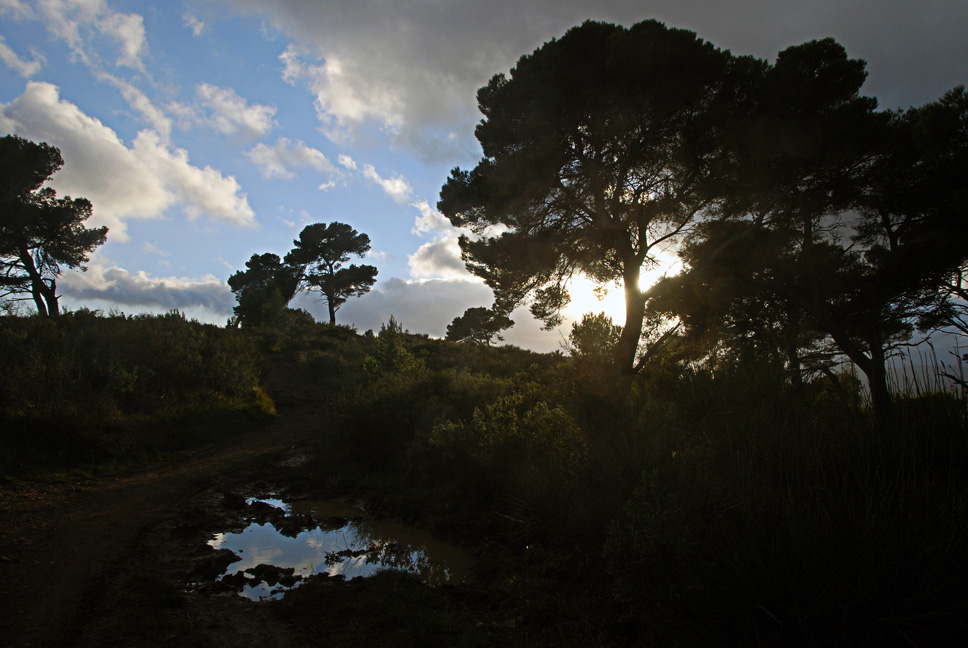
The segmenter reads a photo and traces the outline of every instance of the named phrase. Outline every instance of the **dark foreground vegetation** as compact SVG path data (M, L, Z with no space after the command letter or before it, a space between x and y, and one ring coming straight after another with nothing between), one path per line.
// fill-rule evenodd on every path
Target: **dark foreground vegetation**
M270 329L224 329L186 320L180 315L124 317L80 311L55 319L0 317L0 342L6 360L2 387L3 475L25 477L41 468L124 461L203 443L250 428L274 408L260 387L260 368L268 364L318 393L320 418L314 483L306 486L365 498L386 513L416 521L441 535L480 549L478 584L509 621L501 636L521 645L945 645L964 635L968 600L968 447L964 399L950 394L897 395L889 422L877 424L856 381L845 375L792 382L781 361L756 352L703 361L683 343L670 344L635 377L619 377L594 355L540 355L514 348L461 344L408 334L393 320L376 335L316 323L297 311ZM395 625L407 615L381 608L403 645L436 643L426 633L449 645L491 645L494 638L479 628L466 627L459 590L416 625ZM316 605L313 588L296 589L287 608L297 624L313 624L299 611ZM380 579L411 597L446 598L412 592L410 582Z
M189 321L177 311L161 316L102 315L82 309L56 318L0 316L0 357L4 358L0 381L0 426L2 437L0 476L19 476L91 465L111 467L213 442L255 427L274 412L271 399L260 389L261 360L251 339L238 331Z

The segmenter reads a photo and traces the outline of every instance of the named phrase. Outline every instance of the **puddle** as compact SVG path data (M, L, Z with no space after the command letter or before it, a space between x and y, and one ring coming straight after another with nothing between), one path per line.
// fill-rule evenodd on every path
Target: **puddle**
M371 519L359 508L331 501L299 501L290 503L271 497L246 499L254 513L247 527L240 532L218 533L207 543L216 550L228 549L240 559L230 564L217 581L239 589L240 594L254 600L278 598L310 576L318 574L349 579L371 576L382 570L393 569L413 574L429 585L455 584L463 581L474 559L466 550L437 540L422 531L403 525Z

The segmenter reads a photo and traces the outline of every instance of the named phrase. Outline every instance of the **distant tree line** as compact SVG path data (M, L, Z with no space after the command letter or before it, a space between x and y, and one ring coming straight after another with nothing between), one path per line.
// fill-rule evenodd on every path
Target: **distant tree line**
M477 94L483 117L475 132L485 155L472 170L454 169L441 191L438 207L454 225L472 231L459 240L466 266L495 291L494 313L506 315L523 302L550 328L560 323L569 281L577 272L624 291L627 315L612 353L613 366L623 374L640 371L651 341L703 337L710 355L746 352L782 355L794 383L806 372L826 369L832 354L845 354L867 376L875 410L884 414L889 406L886 363L889 354L914 331L963 321L963 278L968 252L964 240L968 167L968 94L959 86L932 103L908 110L878 111L876 99L861 95L866 66L831 38L786 48L772 63L718 49L695 34L650 20L626 27L589 21L521 58L508 75L498 73ZM685 269L648 289L639 285L643 270L657 265L659 252L677 248Z

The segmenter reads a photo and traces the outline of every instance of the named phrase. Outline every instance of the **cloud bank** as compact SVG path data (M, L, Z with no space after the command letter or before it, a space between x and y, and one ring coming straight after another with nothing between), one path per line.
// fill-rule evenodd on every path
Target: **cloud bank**
M223 321L231 315L235 300L226 282L210 274L199 278L175 277L152 277L143 271L132 273L123 268L91 263L86 272L69 271L64 274L58 284L62 294L70 300L87 301L91 300L107 302L121 306L146 307L163 310L178 309L184 311L202 310L214 314L216 321Z
M45 141L59 148L65 161L64 168L54 175L52 185L59 193L89 198L95 207L89 225L108 225L112 239L126 240L126 220L134 218L158 218L174 207L181 207L191 220L203 216L237 226L255 225L255 215L237 181L208 166L201 168L191 164L186 150L168 147L159 134L151 129L139 132L128 148L113 131L95 118L87 116L75 105L59 98L59 88L49 83L29 82L23 94L7 104L0 104L0 133L14 133L34 141Z

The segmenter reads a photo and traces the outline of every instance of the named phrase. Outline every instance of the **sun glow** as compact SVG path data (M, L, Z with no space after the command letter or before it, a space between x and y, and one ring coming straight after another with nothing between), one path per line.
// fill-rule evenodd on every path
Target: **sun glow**
M625 320L625 307L624 292L621 286L613 283L605 286L596 293L596 283L584 275L578 275L571 280L568 287L571 298L570 302L564 310L565 318L571 321L579 322L584 314L604 312L608 316L617 324L623 324Z
M615 324L625 325L625 299L623 287L613 282L601 287L596 292L596 282L583 275L577 275L569 282L568 289L572 299L564 311L565 319L578 323L586 313L605 313ZM648 289L664 276L670 276L680 270L680 261L671 253L662 253L659 258L659 262L656 266L641 273L639 284L641 290Z

